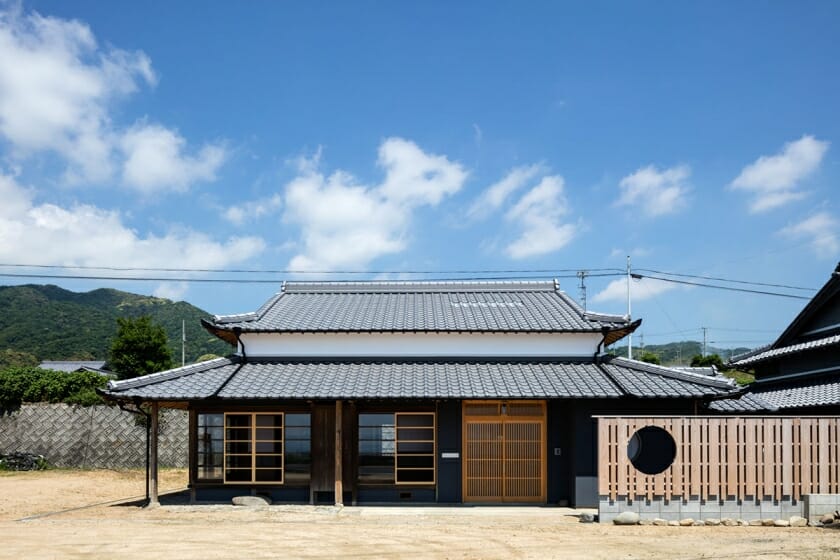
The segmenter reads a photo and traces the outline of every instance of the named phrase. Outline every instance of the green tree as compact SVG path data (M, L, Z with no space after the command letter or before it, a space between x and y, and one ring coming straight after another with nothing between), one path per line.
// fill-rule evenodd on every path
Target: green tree
M693 367L704 367L715 366L719 370L724 369L724 365L721 357L717 354L711 354L705 357L699 354L693 356L690 365Z
M135 318L117 318L117 333L111 344L108 363L111 370L117 373L120 379L127 379L172 368L172 355L168 345L166 333L162 326L153 322L150 316L143 316Z
M0 415L19 409L23 402L61 402L86 406L104 403L94 389L105 386L107 378L95 372L83 371L70 373L43 369L36 367L14 367L0 370Z
M657 365L661 365L660 358L655 354L651 352L643 352L640 357L640 361L649 363Z
M6 349L0 350L0 369L12 367L34 367L39 365L39 360L33 355L29 353L8 348Z

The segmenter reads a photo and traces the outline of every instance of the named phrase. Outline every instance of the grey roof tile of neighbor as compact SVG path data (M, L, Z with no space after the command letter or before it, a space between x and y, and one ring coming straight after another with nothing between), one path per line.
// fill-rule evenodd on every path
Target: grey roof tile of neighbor
M833 345L840 345L840 334L838 334L778 348L772 348L768 346L735 357L731 360L731 364L735 366L745 366L771 358L800 352Z
M710 403L710 408L720 412L739 413L748 412L773 411L778 410L768 403L762 400L760 396L747 392L738 398L717 400Z
M545 360L499 360L485 359L465 360L455 359L421 360L402 359L388 360L262 360L245 362L225 358L129 380L110 382L107 393L112 397L157 400L196 400L214 397L227 399L438 398L612 398L624 396L687 398L724 395L736 389L733 385L703 376L688 374L620 358L608 359L604 363Z
M840 404L840 377L834 376L833 378L811 379L800 383L777 388L769 387L765 389L756 388L754 394L764 402L776 409L787 409L836 405Z
M43 361L39 364L39 368L67 372L74 372L85 368L100 370L104 367L106 361L89 361L67 360L60 360L56 361Z
M797 383L781 385L772 383L763 387L759 382L749 387L748 392L738 399L724 400L717 401L712 404L712 408L719 411L730 412L775 411L813 407L832 406L840 405L840 376L834 376L812 379L804 379Z
M214 317L211 324L217 328L227 330L238 328L245 332L410 332L419 331L462 332L599 332L604 326L613 328L626 327L629 323L623 316L588 313L558 288L554 281L509 281L499 282L453 281L449 282L289 282L256 312Z

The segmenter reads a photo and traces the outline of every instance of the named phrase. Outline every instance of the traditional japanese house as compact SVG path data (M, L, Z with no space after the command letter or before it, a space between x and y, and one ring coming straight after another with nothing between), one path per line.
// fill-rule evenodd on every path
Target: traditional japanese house
M840 263L827 282L772 344L733 358L730 363L734 368L755 373L755 379L742 399L716 403L714 409L730 412L771 411L782 413L811 414L840 414Z
M639 327L625 317L585 312L552 281L458 282L289 282L255 313L215 317L202 323L210 333L236 346L232 356L123 381L112 381L104 395L113 400L151 405L154 418L160 406L190 410L190 484L195 500L220 500L247 493L265 494L280 502L393 503L397 502L566 504L588 506L598 503L596 414L694 414L714 400L731 396L737 388L729 381L605 355L605 348Z

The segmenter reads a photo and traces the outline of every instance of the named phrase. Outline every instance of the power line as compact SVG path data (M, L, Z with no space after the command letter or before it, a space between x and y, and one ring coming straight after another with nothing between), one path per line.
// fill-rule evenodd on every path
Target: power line
M282 281L278 279L220 278L172 277L132 276L77 275L33 274L24 274L0 272L0 277L43 279L86 280L133 281L172 282L198 283L263 284L277 284ZM443 282L452 281L511 280L531 280L550 279L545 276L510 276L480 277L438 278L434 280ZM577 278L577 275L557 275L552 278ZM624 276L616 272L615 274L604 274L600 276Z
M790 298L804 300L810 300L810 297L804 296L759 290L753 290L745 288L739 288L688 281L634 273L632 277L639 279L646 278L685 285L710 288L739 292Z
M201 273L253 273L278 274L352 275L395 274L539 274L570 273L575 277L582 268L552 269L498 269L470 270L466 269L446 270L306 270L284 269L252 269L166 268L69 265L58 265L11 263L0 263L0 267L21 268L36 268L70 270L100 270L126 272L171 272L188 273L192 272ZM617 273L623 273L623 269L611 268L586 268L587 276L611 276ZM591 271L602 274L590 274Z
M701 330L699 326L697 328L677 330L668 332L658 333L646 333L646 336L651 337L665 336L669 336L675 334L683 334L693 332L697 332Z
M120 272L161 272L184 273L276 274L299 275L307 274L328 275L374 275L393 274L428 275L433 274L470 275L495 274L501 276L476 276L449 278L434 278L440 281L471 280L494 280L545 279L548 273L554 278L579 278L582 269L496 269L474 270L463 269L455 270L376 270L366 271L354 270L312 271L285 269L225 269L126 267L71 265L55 265L12 263L0 263L0 267L72 270L98 270ZM90 275L68 275L0 272L0 277L43 279L133 281L204 283L278 283L280 279L258 278L207 278L183 277ZM811 298L791 294L718 285L636 273L631 276L636 279L647 278L666 282L731 291L806 300ZM716 279L720 281L803 290L810 290L809 288L691 275L655 271L648 269L636 269L644 271L689 278ZM624 276L624 270L613 268L586 269L586 277L609 277Z
M748 285L771 287L815 292L818 289L780 284L749 281L730 279L719 277L686 274L667 272L649 269L640 269L635 270L640 271L679 277L701 279L727 282L732 283Z
M734 332L755 333L778 333L778 330L760 329L729 328L717 327L707 327L711 330L720 331Z

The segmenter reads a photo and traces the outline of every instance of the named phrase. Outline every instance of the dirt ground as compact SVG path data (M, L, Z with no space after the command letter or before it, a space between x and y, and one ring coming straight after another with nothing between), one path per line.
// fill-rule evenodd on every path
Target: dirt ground
M236 508L228 505L191 505L175 502L157 509L142 509L137 500L145 491L142 471L54 471L26 473L0 473L0 558L202 558L422 558L445 559L486 558L689 559L840 558L840 531L826 528L692 527L685 528L644 526L628 527L579 523L574 511L560 508L482 507L351 507L272 506L259 509ZM185 471L162 471L161 490L176 490L185 487Z

